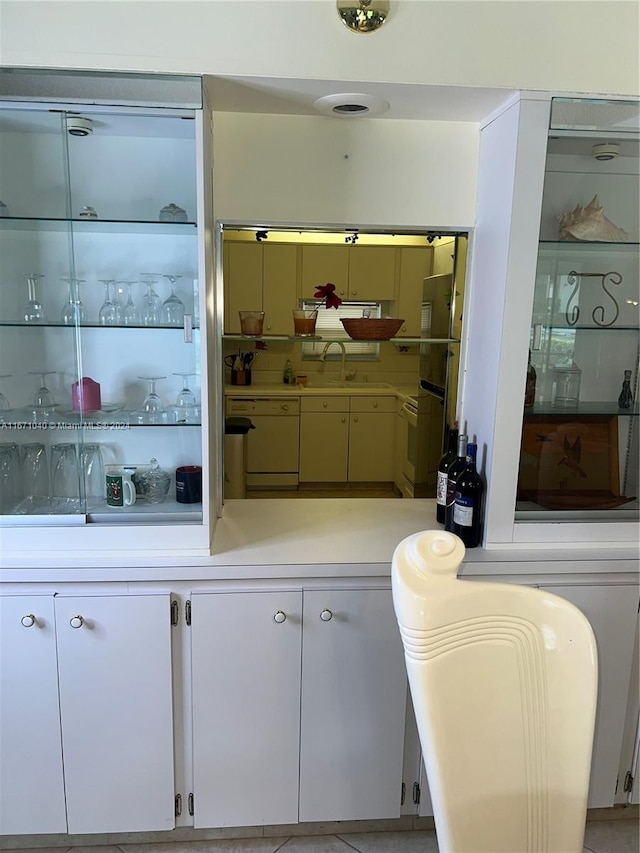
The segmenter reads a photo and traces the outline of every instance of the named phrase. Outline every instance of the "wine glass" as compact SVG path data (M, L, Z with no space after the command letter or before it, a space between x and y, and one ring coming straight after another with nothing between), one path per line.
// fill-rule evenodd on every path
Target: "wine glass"
M99 324L105 326L118 325L120 321L120 312L118 303L111 299L111 285L115 285L115 280L111 279L98 279L104 285L105 291L105 295L103 303L99 310L98 318Z
M167 422L167 413L156 391L156 382L167 377L161 376L139 376L138 378L149 383L149 390L143 401L141 408L132 413L133 419L139 424L161 424Z
M116 282L116 284L122 284L127 286L127 300L122 310L122 323L126 326L136 326L140 324L140 313L132 298L132 287L135 281L128 280Z
M11 406L6 396L0 391L0 422L2 422L6 414L11 411ZM0 379L10 378L13 375L9 374L0 375Z
M159 325L161 321L161 310L162 306L160 298L153 286L158 282L159 275L154 273L143 273L142 276L147 287L147 292L143 298L142 324L146 326L152 326Z
M35 422L41 421L46 422L53 414L57 406L53 394L47 386L45 377L56 373L56 371L30 371L29 375L40 376L40 384L33 398L31 413Z
M67 302L63 308L61 318L62 323L66 325L83 325L86 321L86 313L79 294L79 285L85 283L85 280L74 278L63 277L62 280L68 283L69 287L69 297Z
M182 326L184 322L185 307L183 301L175 294L175 282L183 277L179 275L164 275L163 277L169 280L171 287L171 292L169 296L162 304L162 323L172 326Z
M26 275L27 281L28 300L25 305L23 313L24 322L30 324L42 323L45 320L43 307L37 297L37 292L36 288L37 280L43 278L43 275L34 273Z
M177 423L198 423L200 420L200 407L197 403L196 397L194 393L189 387L188 382L188 378L197 374L194 373L182 373L178 372L172 374L183 378L182 387L177 396L175 405L170 408L169 412L173 421Z

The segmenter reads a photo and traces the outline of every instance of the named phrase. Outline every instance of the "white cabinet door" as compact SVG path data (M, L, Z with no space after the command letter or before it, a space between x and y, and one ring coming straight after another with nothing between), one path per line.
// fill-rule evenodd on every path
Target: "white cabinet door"
M395 434L395 413L391 412L370 413L361 412L350 415L349 452L348 481L353 482L392 482L394 478Z
M126 832L173 829L175 825L172 710L170 596L164 594L55 597L55 610L58 640L60 702L68 824L68 833Z
M65 805L57 673L57 663L53 595L2 596L0 604L0 834L49 833L67 833Z
M297 308L297 268L298 246L289 244L266 244L262 246L263 256L263 309L265 313L264 335L293 335L293 309Z
M630 678L636 620L638 609L638 589L634 586L604 586L551 585L540 587L572 602L583 612L590 622L595 633L598 650L598 700L588 808L610 807L614 805L616 787L621 751L627 696Z
M375 301L390 300L394 298L396 272L396 248L387 246L354 246L349 248L349 281L347 298L352 301L370 300Z
M301 713L299 821L356 820L399 817L400 813L406 697L407 689L403 650L392 605L391 591L387 589L304 590L304 630Z
M302 593L298 591L194 594L192 598L192 649L194 776L194 827L202 827L298 823L298 786Z
M421 326L422 322L421 311L424 278L430 274L433 250L431 247L404 247L399 249L400 267L395 316L405 320L397 336L419 337L421 333Z
M239 310L248 310L259 311L263 310L263 253L261 243L229 242L224 245L224 292L225 308L224 329L226 333L240 333Z
M349 436L349 412L302 412L300 420L300 482L347 482L347 473Z

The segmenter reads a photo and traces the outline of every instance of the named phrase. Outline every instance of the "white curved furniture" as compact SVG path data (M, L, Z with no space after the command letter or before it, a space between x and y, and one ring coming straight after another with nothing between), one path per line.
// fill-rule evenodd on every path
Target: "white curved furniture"
M417 533L403 540L394 551L392 566L393 602L405 650L406 666L428 778L440 853L582 853L596 704L597 652L593 631L585 616L568 601L540 590L516 585L457 580L457 571L466 553L462 541L452 534L439 530Z

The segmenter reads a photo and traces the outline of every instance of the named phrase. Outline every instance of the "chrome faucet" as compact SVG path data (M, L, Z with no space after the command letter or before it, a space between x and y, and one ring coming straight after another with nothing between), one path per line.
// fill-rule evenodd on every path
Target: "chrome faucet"
M345 380L346 354L346 350L344 344L339 341L329 341L324 347L318 359L321 363L325 363L327 352L330 346L335 343L341 348L341 364L339 376L339 381L341 382Z

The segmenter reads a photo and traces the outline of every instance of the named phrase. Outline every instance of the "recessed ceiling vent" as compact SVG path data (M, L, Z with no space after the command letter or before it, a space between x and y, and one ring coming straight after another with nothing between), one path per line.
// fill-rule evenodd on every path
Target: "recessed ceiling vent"
M389 109L389 103L378 96L354 93L340 93L319 98L313 104L314 108L326 115L345 118L352 118L382 114Z
M593 146L592 150L592 154L595 159L599 161L606 161L616 159L620 154L620 147L618 143L601 143Z

